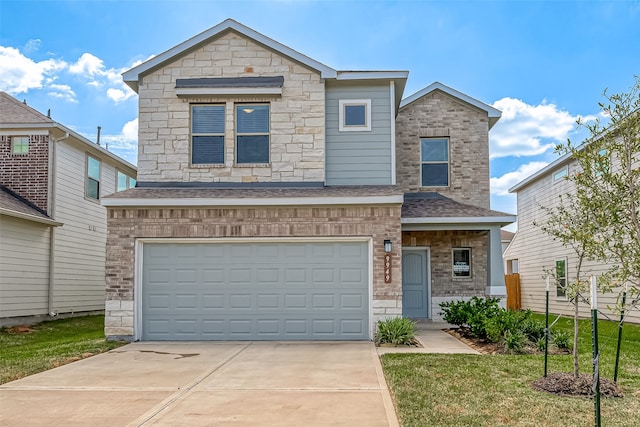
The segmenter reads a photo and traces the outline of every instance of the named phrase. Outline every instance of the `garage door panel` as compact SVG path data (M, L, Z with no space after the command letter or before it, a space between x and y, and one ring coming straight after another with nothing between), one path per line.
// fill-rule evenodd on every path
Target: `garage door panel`
M368 339L368 252L366 243L305 243L143 244L142 311L142 338L148 340L217 340Z

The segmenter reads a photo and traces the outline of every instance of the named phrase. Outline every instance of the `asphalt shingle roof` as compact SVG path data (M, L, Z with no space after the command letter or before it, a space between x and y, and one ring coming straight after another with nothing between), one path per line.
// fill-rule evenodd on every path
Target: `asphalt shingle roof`
M5 92L0 92L0 123L7 124L25 124L54 123L52 119L42 114L36 110L17 100Z
M404 202L402 208L402 218L428 218L445 217L449 218L458 217L493 217L514 216L510 214L461 203L453 200L435 192L426 192L424 193L406 193L404 197Z
M43 213L38 209L27 202L0 184L0 209L29 215L45 219L50 219L50 217Z

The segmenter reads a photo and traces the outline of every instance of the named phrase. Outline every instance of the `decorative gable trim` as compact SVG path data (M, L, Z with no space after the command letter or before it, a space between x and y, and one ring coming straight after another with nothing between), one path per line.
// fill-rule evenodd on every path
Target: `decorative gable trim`
M221 23L162 53L139 65L123 73L123 78L126 84L130 86L134 91L138 92L138 83L142 74L159 67L166 63L171 61L197 46L219 36L223 33L232 30L289 58L319 72L322 78L335 78L337 75L337 71L294 50L232 19L227 19Z

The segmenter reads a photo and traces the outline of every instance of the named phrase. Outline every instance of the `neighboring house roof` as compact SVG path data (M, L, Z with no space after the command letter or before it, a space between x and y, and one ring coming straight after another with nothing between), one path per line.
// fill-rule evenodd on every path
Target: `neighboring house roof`
M335 187L305 188L154 188L138 187L103 197L101 201L103 206L263 206L286 205L334 205L392 203L400 204L403 200L402 191L392 186L333 186Z
M504 230L501 230L501 240L504 242L510 242L513 238L515 234L515 233Z
M4 92L0 92L0 130L7 130L42 129L55 130L58 134L59 139L70 135L83 144L95 150L119 163L125 165L134 170L137 170L136 166L130 163L72 130L61 124L56 122L49 117L42 114L33 108L21 102Z
M0 185L0 214L28 220L54 226L59 226L63 224L53 220L40 209L29 201L21 197L4 186Z
M487 112L489 119L489 130L493 127L501 117L501 111L491 106L443 84L439 82L435 82L401 101L400 108L404 108L428 94L429 94L437 90L441 91L466 103L479 109Z
M457 223L493 223L506 225L516 221L516 217L510 214L461 203L434 192L425 192L421 193L406 193L404 197L404 203L402 209L402 224L434 224Z
M550 163L536 172L527 177L512 187L507 190L511 193L516 192L553 170L568 163L573 156L569 153L563 155L554 161Z
M51 118L44 115L38 111L30 107L25 103L19 101L5 92L0 92L0 120L2 123L31 124L53 124L54 122Z

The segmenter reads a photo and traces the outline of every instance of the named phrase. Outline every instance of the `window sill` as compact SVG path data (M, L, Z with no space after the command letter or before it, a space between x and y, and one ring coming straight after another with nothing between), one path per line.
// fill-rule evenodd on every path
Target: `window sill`
M455 275L452 279L453 281L458 282L473 281L473 277L455 277Z
M271 167L271 163L245 163L239 164L235 163L234 167L241 168L266 168Z
M217 164L219 163L213 164L206 164L202 163L204 164L190 164L190 167L195 168L223 168L227 166L224 164Z

